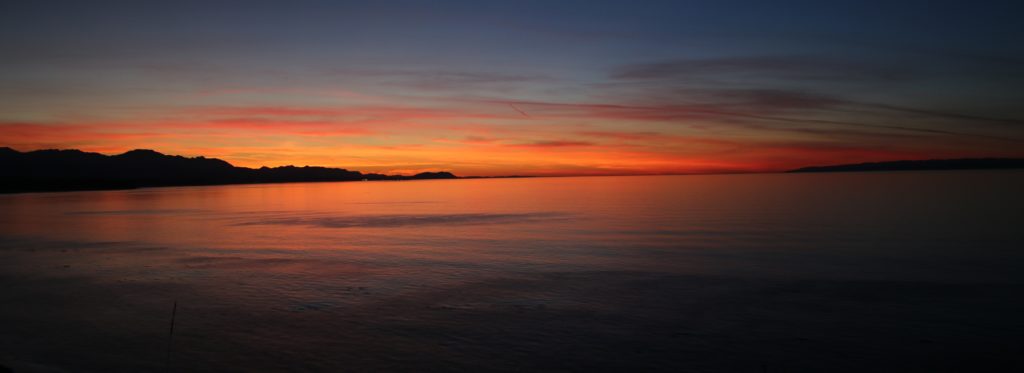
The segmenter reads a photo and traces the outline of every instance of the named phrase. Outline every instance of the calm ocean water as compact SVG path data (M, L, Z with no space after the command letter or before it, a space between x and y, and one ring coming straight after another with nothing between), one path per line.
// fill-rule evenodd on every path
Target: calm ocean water
M1010 371L1024 368L1024 171L961 171L937 172L554 178L281 184L167 188L113 191L0 195L0 364L18 371L397 371L420 370L505 371L680 371L713 372ZM168 338L173 302L177 302L173 339Z

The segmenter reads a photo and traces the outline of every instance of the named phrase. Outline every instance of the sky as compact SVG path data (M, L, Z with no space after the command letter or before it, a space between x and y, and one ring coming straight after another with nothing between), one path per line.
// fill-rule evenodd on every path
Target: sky
M1024 3L1015 1L546 1L7 1L0 3L0 145L22 150L70 148L114 154L141 147L169 154L216 157L240 166L315 165L400 174L445 170L461 175L596 175L775 171L811 165L906 159L1024 156Z

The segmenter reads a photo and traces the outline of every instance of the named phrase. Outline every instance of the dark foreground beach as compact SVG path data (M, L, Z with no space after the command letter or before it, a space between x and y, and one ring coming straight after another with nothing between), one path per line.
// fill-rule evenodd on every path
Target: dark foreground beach
M1024 368L1024 299L1024 233L1019 228L1024 219L1024 171L958 171L872 174L802 174L415 181L399 183L327 183L215 186L0 196L0 364L16 371L488 371L913 372L1012 371ZM173 303L177 302L173 339L168 337Z

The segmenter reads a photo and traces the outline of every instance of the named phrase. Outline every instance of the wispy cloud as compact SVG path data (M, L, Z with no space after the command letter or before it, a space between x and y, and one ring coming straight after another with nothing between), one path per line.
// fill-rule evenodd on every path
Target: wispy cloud
M453 90L482 89L506 90L526 84L540 82L550 82L557 79L555 77L539 74L478 71L417 70L411 69L332 69L327 74L368 80L378 85L388 85L430 91L442 90L447 91Z
M663 140L671 136L665 134L656 132L616 131L580 131L575 133L580 136L618 140Z
M682 79L735 78L751 79L756 78L794 80L868 81L888 81L909 79L917 76L914 70L906 67L868 63L846 59L811 56L783 56L754 56L696 59L683 59L659 61L620 66L612 71L610 75L611 79L635 80Z
M958 136L977 137L999 140L1020 141L1016 139L991 135L931 128L861 122L849 120L796 117L754 114L749 110L731 110L727 107L706 104L688 105L666 105L650 106L595 103L567 103L512 101L510 102L522 107L535 108L537 117L589 118L620 119L670 122L688 119L694 120L701 119L726 118L743 119L764 122L774 122L794 124L812 124L834 126L853 127ZM789 131L789 127L761 128L766 130ZM509 103L507 100L500 103Z
M504 118L508 116L495 115L476 111L450 109L433 107L419 107L392 105L390 106L335 106L331 107L317 106L221 106L196 108L195 113L212 116L251 116L301 118L327 118L350 121L375 119L382 120L409 120L467 118L483 119L494 118Z
M575 147L591 146L596 144L590 142L566 140L552 140L548 141L538 141L527 143L513 144L509 146L536 148L552 148Z

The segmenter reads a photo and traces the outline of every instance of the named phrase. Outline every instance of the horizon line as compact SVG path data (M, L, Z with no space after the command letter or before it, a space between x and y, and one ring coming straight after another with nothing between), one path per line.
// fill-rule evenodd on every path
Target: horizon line
M803 169L899 162L930 161L981 159L1024 159L1024 158L1013 158L989 156L985 157L929 158L912 159L908 158L873 162L858 162L823 164L812 164L793 168L765 170L727 170L703 172L633 172L611 173L523 174L495 175L455 175L461 179L516 178L547 178L570 177L607 177L630 176L678 176L701 175L730 175L790 173ZM169 154L154 149L144 148L137 148L118 153L107 153L99 151L88 151L76 148L41 148L23 151L10 146L0 146L0 149L8 149L20 153L26 153L40 151L74 151L97 154L110 157L122 155L137 151L149 151L166 156L187 158L194 159L198 158L223 161L233 167L250 169L292 167L325 168L362 172L364 171L337 166L305 165L300 166L292 164L277 166L269 166L263 165L258 167L238 166L225 159L200 155L191 156L178 154ZM441 170L437 171L422 171L425 172L445 172L454 173L450 170ZM366 174L377 174L376 170ZM399 172L399 176L409 176Z

